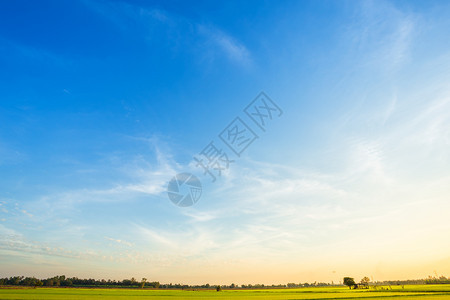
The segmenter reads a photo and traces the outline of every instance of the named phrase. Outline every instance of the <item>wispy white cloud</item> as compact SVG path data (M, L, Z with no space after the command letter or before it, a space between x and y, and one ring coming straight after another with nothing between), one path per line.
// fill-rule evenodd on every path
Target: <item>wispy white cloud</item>
M118 26L122 31L133 30L132 27L137 25L142 31L143 37L151 41L154 28L164 24L166 35L172 45L171 50L191 48L193 55L201 53L200 60L205 60L205 58L211 62L223 57L234 63L245 66L248 66L251 61L251 54L247 47L240 41L229 33L225 32L213 24L204 25L194 20L160 8L138 6L123 2L107 3L107 4L94 1L88 1L86 5Z
M21 212L29 217L33 217L33 215L27 211L23 209L22 211L21 209Z
M156 243L168 247L173 250L174 249L176 249L177 242L176 241L169 238L166 231L163 236L161 228L157 231L140 225L135 224L135 227L139 230L141 234L145 237L152 243Z
M221 213L218 211L202 211L196 210L195 208L191 210L184 210L182 211L183 215L187 216L193 220L191 221L198 222L205 222L213 220L219 217Z
M397 70L402 65L410 60L411 50L411 46L417 33L420 28L420 19L414 13L397 9L394 3L387 1L361 1L355 10L355 17L348 26L344 40L351 43L353 54L353 59L357 59L359 66L367 66L380 68L389 72Z
M25 237L24 234L20 233L15 230L11 229L0 224L0 249L5 251L14 252L18 254L22 253L26 253L42 255L53 257L55 256L68 258L85 259L94 259L98 256L95 252L91 251L86 251L82 252L70 250L59 247L51 246L42 242L32 241Z
M115 239L110 237L106 237L104 238L110 241L112 241L116 243L120 244L130 247L134 246L132 245L134 244L120 239Z
M226 55L230 61L246 65L250 64L251 56L249 50L241 43L230 35L212 26L197 25L198 32L206 38L206 43L207 49L213 53L221 52ZM210 58L213 59L214 57Z
M382 124L385 125L386 123L393 114L395 111L397 104L397 96L395 93L392 97L392 99L387 105L384 113L382 114L384 115L383 117Z

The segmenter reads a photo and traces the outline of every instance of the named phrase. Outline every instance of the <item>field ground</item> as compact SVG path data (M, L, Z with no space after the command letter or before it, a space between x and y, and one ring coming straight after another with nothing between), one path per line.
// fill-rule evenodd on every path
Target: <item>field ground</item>
M376 300L379 299L389 299L406 300L445 299L450 300L450 285L411 285L407 286L392 286L392 290L385 286L381 289L359 290L352 290L342 287L332 288L326 287L281 289L241 290L226 290L219 292L211 290L188 291L178 290L125 289L83 288L0 288L0 299L110 299L163 299L167 300L176 299L288 299L347 299L364 298Z

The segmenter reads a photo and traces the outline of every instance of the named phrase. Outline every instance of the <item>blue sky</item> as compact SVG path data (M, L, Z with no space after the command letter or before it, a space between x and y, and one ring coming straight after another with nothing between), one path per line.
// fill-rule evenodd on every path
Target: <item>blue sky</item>
M449 236L450 156L450 39L450 5L444 1L240 1L201 1L189 3L182 1L50 1L17 1L0 3L0 243L1 276L23 275L50 276L63 273L69 276L122 279L131 276L164 282L239 284L332 281L338 282L344 276L369 276L376 280L426 277L435 272L450 276ZM165 193L168 181L179 172L195 173L203 183L203 196L193 207L181 208L172 204ZM259 138L238 158L218 139L218 134L238 115L254 129ZM213 184L191 160L212 140L235 160ZM272 120L264 133L242 111L262 90L283 110L283 115ZM368 261L364 266L352 263L355 259Z

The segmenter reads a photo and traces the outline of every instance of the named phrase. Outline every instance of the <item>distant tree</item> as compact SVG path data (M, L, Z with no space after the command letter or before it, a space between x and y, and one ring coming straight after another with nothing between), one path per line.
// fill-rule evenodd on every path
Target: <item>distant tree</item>
M44 280L44 285L47 286L53 286L53 279L48 279Z
M140 286L142 289L145 285L147 280L146 278L142 278L142 280L140 284Z
M370 278L369 278L366 276L361 279L361 284L366 285L368 285L370 281Z
M158 288L160 287L160 283L158 282L151 282L147 284L149 286L153 288Z
M348 277L344 277L343 280L344 285L350 286L349 287L351 290L351 287L355 285L356 284L354 280L354 278Z
M219 284L216 288L217 293L218 292L222 291L222 289L220 285Z
M132 285L132 281L128 279L124 279L123 281L122 279L122 285L124 286L128 286Z
M23 280L24 276L13 276L15 277L10 277L7 283L7 284L12 285L19 285L22 280Z
M236 286L233 282L230 286L230 288L235 288Z
M138 283L134 277L132 277L131 280L131 285L133 286L134 285L138 285Z

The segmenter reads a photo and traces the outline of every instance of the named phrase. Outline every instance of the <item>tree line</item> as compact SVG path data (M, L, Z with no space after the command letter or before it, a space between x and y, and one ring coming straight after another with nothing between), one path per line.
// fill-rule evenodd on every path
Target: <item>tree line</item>
M161 286L159 282L147 282L147 278L142 278L142 280L138 282L135 278L120 280L106 280L104 279L98 280L90 278L88 279L83 279L75 277L67 277L64 275L56 276L45 279L40 279L33 277L16 276L7 278L0 278L0 285L25 286L40 286L59 287L57 286L66 287L80 287L87 286L85 287L100 286L106 287L110 286L121 287L119 286L128 287L137 287L160 288Z
M447 278L444 276L435 277L429 276L425 281L426 284L450 284L450 277Z
M218 289L229 288L233 289L238 288L251 289L274 288L292 288L307 287L330 286L341 286L342 284L320 282L308 283L296 283L264 285L265 284L245 284L239 285L235 284L227 285L212 285L208 284L198 285L174 284L161 284L157 281L148 282L146 278L143 278L139 281L134 278L119 280L107 280L103 279L99 280L90 278L88 279L83 279L75 277L68 277L63 275L40 279L33 277L15 276L7 278L0 278L0 285L19 286L32 286L37 287L41 286L54 287L114 287L143 288L186 289ZM403 285L426 284L450 284L450 278L444 276L436 277L430 276L426 279L386 281L377 281L370 283L373 285ZM353 278L345 276L343 284L351 287L356 284ZM364 277L359 284L369 284L370 281L368 277Z
M261 284L246 284L238 285L233 283L229 285L212 285L208 284L198 285L176 284L171 283L167 284L161 284L158 281L148 282L146 278L143 278L139 281L134 278L121 280L107 280L103 279L99 280L90 278L88 279L83 279L75 277L67 277L64 275L45 278L47 279L40 279L33 277L15 276L7 278L0 278L0 285L21 286L32 286L37 287L41 286L54 287L116 287L149 288L180 289L209 289L226 288L233 289L237 288L252 289L275 288L290 288L322 286L329 286L336 285L333 283L318 282L310 283L298 283L276 284L269 285Z
M368 287L370 283L374 286L383 285L409 285L432 284L450 284L450 277L448 278L444 276L430 276L426 279L406 280L394 280L378 281L370 282L370 279L366 276L367 277L363 277L359 283L355 282L354 278L350 277L343 277L343 284L348 286L351 290L352 287L357 288L364 287Z

